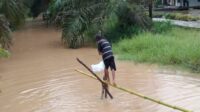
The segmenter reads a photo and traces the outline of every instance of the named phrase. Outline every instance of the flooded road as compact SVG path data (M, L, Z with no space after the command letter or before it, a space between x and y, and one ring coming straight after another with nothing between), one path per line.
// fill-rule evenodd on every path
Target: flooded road
M113 100L108 99L102 100L100 99L101 85L96 81L81 75L73 70L78 69L87 72L81 65L76 62L75 58L78 57L88 65L98 63L101 59L95 48L83 48L74 50L70 49L66 49L61 45L60 38L61 34L60 32L50 28L48 29L40 25L32 26L27 25L24 29L18 31L13 34L14 38L14 45L12 49L12 56L7 59L0 59L0 112L179 112L179 111L168 108L126 93L115 89L111 88L111 93L115 96ZM127 62L117 61L117 83L122 86L133 90L154 98L159 99L170 104L180 106L195 112L200 112L200 76L192 76L187 73L174 70L166 70L150 65L144 65Z

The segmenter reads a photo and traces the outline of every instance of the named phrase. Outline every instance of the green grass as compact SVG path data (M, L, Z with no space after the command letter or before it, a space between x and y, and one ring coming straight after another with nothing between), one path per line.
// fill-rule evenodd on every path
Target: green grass
M124 39L115 44L114 45L114 51L119 57L119 59L124 60L132 60L138 62L142 62L155 63L167 65L174 65L188 68L194 71L199 72L200 72L200 32L199 30L191 29L187 29L175 27L170 30L170 31L163 33L157 34L149 32L144 32L130 39Z

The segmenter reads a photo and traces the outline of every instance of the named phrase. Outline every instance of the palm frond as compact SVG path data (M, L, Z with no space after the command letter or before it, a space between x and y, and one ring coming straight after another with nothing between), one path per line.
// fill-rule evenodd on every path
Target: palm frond
M63 30L62 39L63 43L69 47L76 47L80 45L76 44L75 44L80 38L80 40L84 38L84 34L92 25L97 24L99 25L99 29L103 29L101 27L103 22L108 19L112 15L117 15L119 20L120 24L124 24L126 25L130 24L133 25L135 24L140 26L145 27L148 25L148 18L142 13L138 9L130 7L130 0L79 0L54 0L52 4L50 5L54 6L52 11L50 12L57 12L55 13L54 14L56 23L60 24ZM132 2L136 5L140 4L139 0Z
M6 19L2 16L0 16L0 44L1 44L3 48L9 48L9 47L12 43L12 39L10 35L11 31L9 27L9 24L7 20L6 22Z
M17 27L24 23L25 18L24 11L24 10L21 3L15 0L2 0L2 5L1 9L3 14L4 14L6 18L10 23L12 27Z
M100 0L85 0L87 1L79 0L66 0L65 3L65 8L63 8L62 12L62 21L63 35L62 37L63 43L69 47L74 48L81 46L80 44L83 44L83 34L97 17L101 14L101 10L103 9L104 3Z

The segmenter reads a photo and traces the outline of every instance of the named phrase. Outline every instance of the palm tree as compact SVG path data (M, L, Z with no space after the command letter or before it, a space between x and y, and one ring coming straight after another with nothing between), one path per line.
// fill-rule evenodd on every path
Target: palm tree
M63 30L62 36L62 40L64 44L71 48L76 48L83 44L84 42L84 33L88 28L90 25L96 22L101 19L102 11L104 7L105 9L106 4L106 0L56 0L54 2L50 8L51 14L53 18L57 21L58 21L62 22L60 23Z
M24 23L25 18L23 7L23 5L21 1L11 0L1 0L0 3L0 44L1 44L3 48L9 48L9 47L11 44L11 40L12 40L9 34L10 34L11 30L11 29L15 29L17 28Z
M5 16L9 23L10 23L11 27L15 27L13 28L20 26L22 23L23 25L23 23L25 19L24 11L22 2L15 0L2 0L1 3L2 1L2 6L0 7L1 9L1 13Z
M11 38L10 34L11 30L10 30L8 21L6 21L6 19L2 16L0 16L0 44L1 44L3 48L9 48L9 47L11 44Z
M128 2L130 1L122 0L54 0L54 1L50 3L50 7L49 8L51 19L58 24L60 24L63 31L62 34L62 40L64 44L71 48L76 48L81 46L84 42L84 34L92 25L97 24L101 26L101 23L105 21L112 13L116 14L122 23L124 22L128 24L130 24L126 22L128 21L132 23L138 24L143 26L146 25L146 19L142 18L144 17L140 10L134 11L134 8L130 7L133 5ZM137 2L134 3L138 3L138 0ZM136 21L133 20L138 20Z

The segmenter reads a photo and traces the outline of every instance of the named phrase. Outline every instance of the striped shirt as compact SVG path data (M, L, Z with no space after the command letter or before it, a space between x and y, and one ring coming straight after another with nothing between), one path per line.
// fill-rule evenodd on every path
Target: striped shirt
M113 57L112 48L109 42L105 39L102 39L98 41L98 51L102 53L102 57L105 62L106 59L110 59L108 58Z

